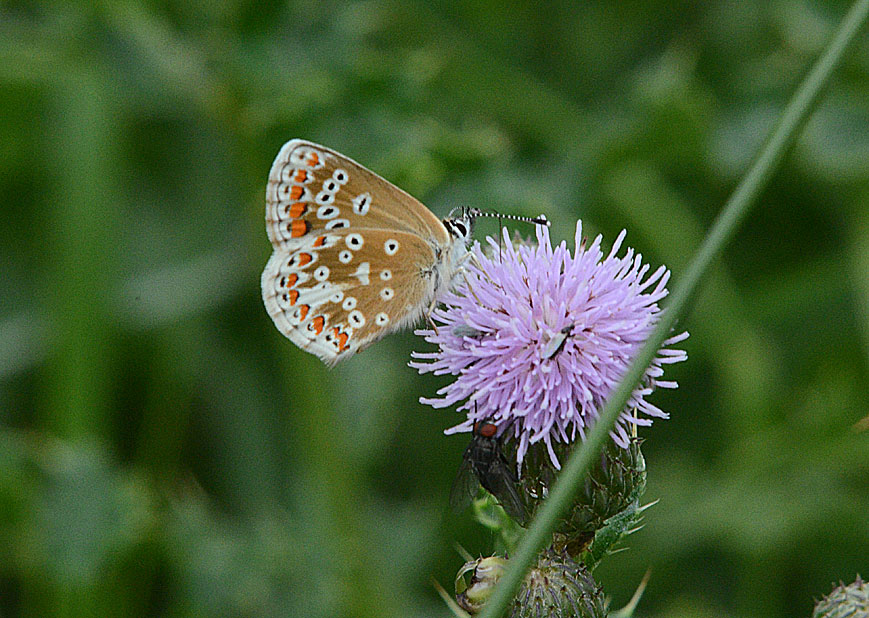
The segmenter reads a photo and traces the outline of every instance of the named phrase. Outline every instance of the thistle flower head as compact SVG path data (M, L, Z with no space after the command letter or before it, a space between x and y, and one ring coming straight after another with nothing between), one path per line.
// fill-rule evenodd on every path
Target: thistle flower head
M537 226L537 246L513 244L505 232L503 249L490 238L491 258L476 244L455 289L440 298L441 304L431 315L437 327L416 332L440 348L434 353L415 353L411 366L422 372L456 375L456 379L438 392L438 398L421 398L421 402L440 408L463 402L459 409L467 410L467 419L446 433L469 432L477 421L490 420L517 441L516 459L519 466L530 445L542 441L555 468L560 466L553 443L570 443L585 436L607 398L656 324L670 272L662 266L650 274L639 255L629 248L623 257L616 257L626 232L620 234L608 255L602 251L600 235L587 247L578 221L573 255L564 242L552 248L547 227ZM645 399L656 387L675 388L676 382L662 380L663 365L686 360L685 352L667 347L687 338L687 332L668 339L644 375L643 384L635 390L611 435L616 443L627 448L630 436L628 425L649 425L653 417L664 418L668 415Z

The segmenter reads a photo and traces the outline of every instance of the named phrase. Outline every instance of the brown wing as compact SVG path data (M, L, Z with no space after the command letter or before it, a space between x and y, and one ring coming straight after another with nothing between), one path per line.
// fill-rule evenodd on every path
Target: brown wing
M338 229L315 237L304 237L292 245L276 248L262 275L262 293L267 310L279 330L300 347L316 355L329 365L363 349L386 334L415 322L432 301L437 281L435 248L416 234L404 231L361 228Z
M450 241L449 234L439 219L421 203L410 195L354 161L332 150L307 141L295 139L286 143L277 155L269 174L266 196L266 220L269 239L275 247L300 247L302 238L319 236L323 231L360 228L397 230L413 233L426 240L445 245Z

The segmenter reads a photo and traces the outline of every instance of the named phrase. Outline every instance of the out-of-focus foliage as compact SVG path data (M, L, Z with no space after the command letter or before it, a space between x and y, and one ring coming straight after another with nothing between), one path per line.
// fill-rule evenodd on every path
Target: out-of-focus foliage
M260 303L259 274L270 252L263 221L265 176L283 141L305 137L345 152L416 195L441 215L462 204L551 218L555 238L571 238L576 218L611 242L622 227L647 261L680 271L787 99L848 6L840 1L436 2L375 0L336 3L304 1L286 4L265 2L7 2L0 5L0 478L0 614L32 616L449 616L428 579L449 583L463 560L452 547L455 538L475 556L490 551L493 539L469 520L447 512L447 494L467 439L441 435L458 418L417 404L443 382L406 368L410 350L426 345L409 334L393 336L331 371L278 335ZM860 38L798 144L681 325L691 331L689 362L672 368L682 388L654 396L673 417L644 432L650 499L660 499L626 552L611 558L594 574L617 606L624 605L648 568L653 575L639 609L647 616L804 616L832 582L869 572L869 431L854 430L869 409L869 43ZM493 222L481 222L477 236L497 231Z

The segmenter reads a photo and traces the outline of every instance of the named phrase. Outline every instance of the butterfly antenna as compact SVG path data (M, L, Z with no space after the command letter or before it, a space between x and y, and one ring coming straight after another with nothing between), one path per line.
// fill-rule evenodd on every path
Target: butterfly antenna
M536 217L528 217L481 210L476 208L470 208L467 214L473 218L484 217L493 217L498 219L499 227L499 261L502 261L503 224L504 219L523 222L538 225L550 226L550 221L543 215Z
M482 209L472 208L467 212L472 218L481 217L494 217L500 220L504 219L529 223L532 223L538 225L550 226L550 221L543 215L536 217L528 217L481 210Z

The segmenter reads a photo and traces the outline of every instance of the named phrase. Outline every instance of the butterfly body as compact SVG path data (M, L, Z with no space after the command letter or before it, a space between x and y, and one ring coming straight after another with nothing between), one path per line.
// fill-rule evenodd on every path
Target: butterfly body
M419 201L356 162L328 148L302 140L291 140L282 147L271 168L266 193L266 228L274 250L261 276L264 305L280 332L302 348L331 365L359 351L385 335L415 323L450 285L466 255L473 224L472 212L465 210L457 217L440 220Z

